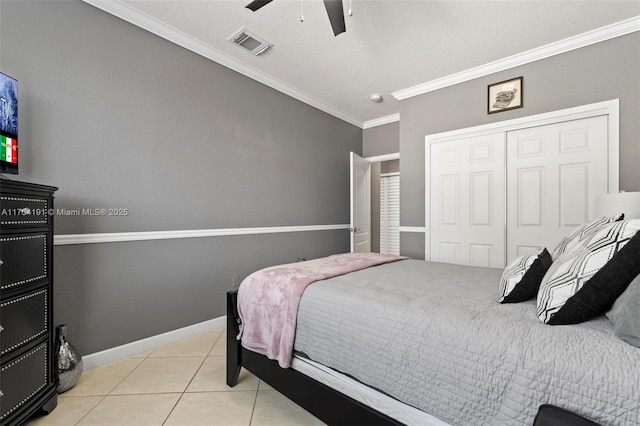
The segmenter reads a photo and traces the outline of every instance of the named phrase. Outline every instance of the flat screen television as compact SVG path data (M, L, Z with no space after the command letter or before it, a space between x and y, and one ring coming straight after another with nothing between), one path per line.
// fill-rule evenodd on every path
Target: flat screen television
M18 84L17 80L0 72L0 141L1 145L0 150L0 172L18 174Z

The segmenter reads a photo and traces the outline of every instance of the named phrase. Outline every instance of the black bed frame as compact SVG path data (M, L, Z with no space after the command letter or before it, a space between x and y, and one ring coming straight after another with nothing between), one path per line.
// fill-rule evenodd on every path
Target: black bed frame
M241 344L236 338L239 332L239 326L240 322L237 309L237 290L227 292L227 385L233 388L238 382L239 374L242 366L249 371L328 425L338 425L351 426L356 425L379 426L399 426L403 424L295 370L281 368L276 361L246 349Z

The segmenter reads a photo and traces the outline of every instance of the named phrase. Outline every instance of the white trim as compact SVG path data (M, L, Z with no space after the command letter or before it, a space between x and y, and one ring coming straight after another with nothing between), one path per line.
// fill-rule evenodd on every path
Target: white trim
M405 89L391 93L399 101L412 97L471 80L560 54L611 39L635 32L640 31L640 15L629 19L583 33L536 48L485 64Z
M398 172L390 172L388 173L381 173L380 175L381 179L383 177L389 177L400 176L400 173Z
M365 157L364 159L372 163L388 161L395 160L399 160L400 158L400 153L392 153L390 154L379 155L377 156Z
M619 99L606 101L570 108L487 124L429 135L425 136L425 224L430 225L430 196L426 195L430 188L430 144L452 140L480 136L488 134L506 132L567 121L606 115L608 116L608 187L608 193L617 193L619 189ZM430 260L430 234L425 229L425 260Z
M222 329L226 326L226 315L206 321L178 329L132 342L119 346L83 356L83 372L92 369L152 350L207 332ZM222 339L226 338L223 332L220 337Z
M386 116L375 119L364 121L362 128L367 129L391 123L400 121L400 113L390 115Z
M210 229L192 230L153 231L145 232L104 233L90 234L80 234L54 235L54 245L65 245L119 242L175 239L227 236L249 235L281 233L336 230L349 229L349 225L345 224L338 225L321 225L299 226L269 227L243 228Z
M517 130L530 127L542 126L559 122L587 118L602 115L610 115L616 119L616 124L618 123L619 109L619 99L614 99L606 101L538 114L476 126L433 134L428 135L424 138L426 142L433 143L462 138L480 136L487 134Z
M426 232L426 227L412 226L400 226L399 229L400 232L423 233Z
M308 94L299 90L288 84L237 60L201 41L138 10L119 0L83 0L84 2L115 16L202 56L285 94L358 127L363 129L363 123L359 120Z

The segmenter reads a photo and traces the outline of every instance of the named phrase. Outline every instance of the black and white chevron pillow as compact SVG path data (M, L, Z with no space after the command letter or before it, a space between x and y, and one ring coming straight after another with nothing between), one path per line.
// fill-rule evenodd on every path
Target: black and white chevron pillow
M551 256L545 247L539 251L530 255L518 257L504 269L500 282L499 289L500 296L499 303L516 303L528 300L536 296L541 282L546 272L552 264Z
M594 232L582 243L580 248L567 252L554 261L542 280L537 298L537 312L541 321L548 324L572 324L582 322L602 314L610 307L640 271L640 219L611 222L601 227Z
M563 254L570 251L578 246L579 242L583 240L597 230L601 226L624 219L624 214L617 214L619 215L608 217L601 217L586 223L574 229L571 233L564 237L556 247L551 254L553 260L558 259Z

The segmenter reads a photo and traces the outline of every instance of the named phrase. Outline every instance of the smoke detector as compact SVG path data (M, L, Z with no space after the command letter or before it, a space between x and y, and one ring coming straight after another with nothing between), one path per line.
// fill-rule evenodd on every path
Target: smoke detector
M247 50L253 54L257 56L263 53L273 45L262 38L258 36L254 33L248 30L244 27L241 28L228 39L228 40L237 45Z
M383 98L380 94L379 94L376 93L371 95L370 100L375 103L377 103L382 102Z

